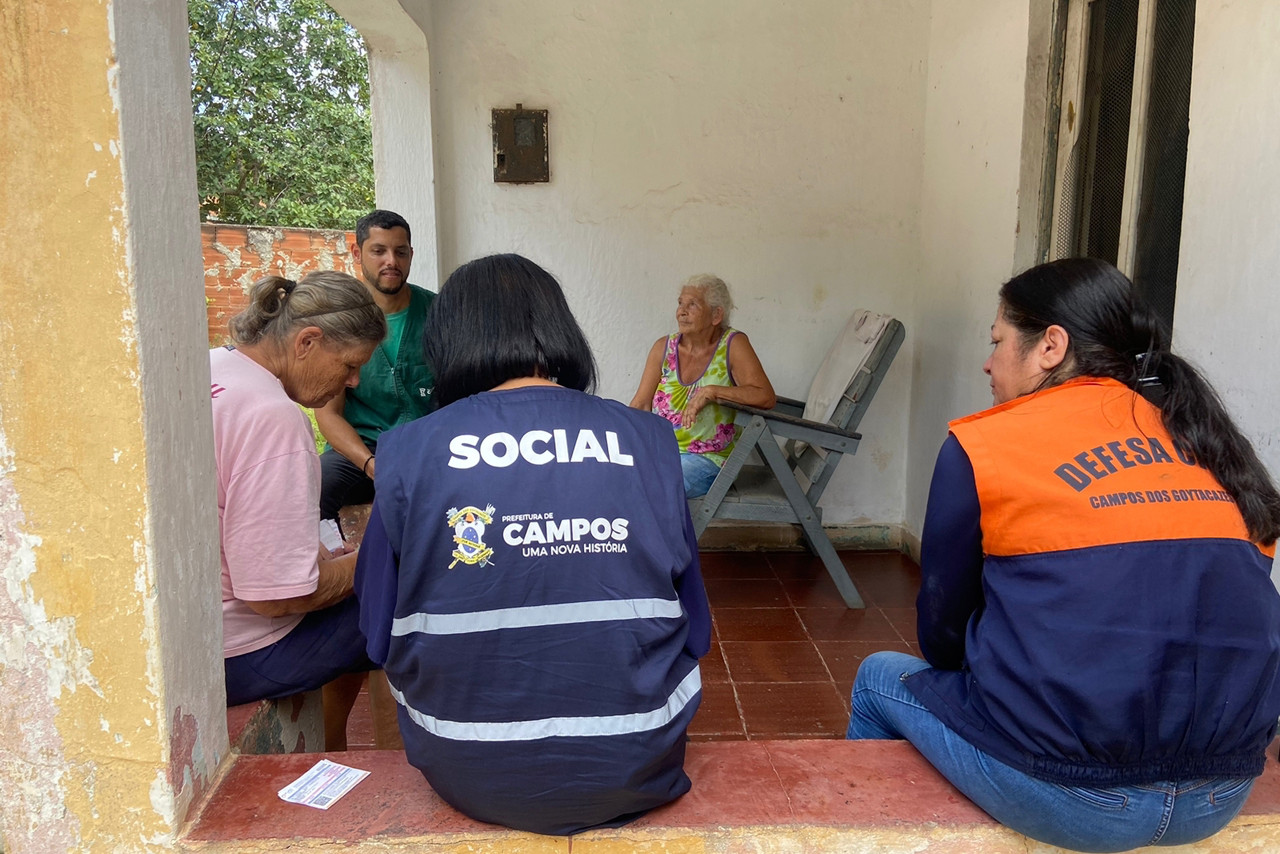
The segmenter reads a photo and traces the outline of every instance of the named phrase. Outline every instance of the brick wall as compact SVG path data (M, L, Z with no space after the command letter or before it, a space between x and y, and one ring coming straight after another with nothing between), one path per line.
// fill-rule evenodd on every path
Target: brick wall
M245 306L249 286L263 276L273 274L295 279L315 270L337 270L354 275L356 271L348 248L355 238L352 232L274 227L257 227L205 223L201 228L210 346L227 343L226 322Z

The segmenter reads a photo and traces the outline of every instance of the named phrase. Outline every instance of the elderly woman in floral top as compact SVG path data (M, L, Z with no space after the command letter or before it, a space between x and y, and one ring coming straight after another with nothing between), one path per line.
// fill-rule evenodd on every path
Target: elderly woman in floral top
M746 335L729 327L729 315L733 306L726 283L714 275L702 274L689 278L681 288L676 313L678 332L658 339L650 350L639 387L629 406L657 413L672 422L680 449L686 497L699 497L707 492L734 446L734 411L721 403L737 403L768 409L776 404L776 395Z

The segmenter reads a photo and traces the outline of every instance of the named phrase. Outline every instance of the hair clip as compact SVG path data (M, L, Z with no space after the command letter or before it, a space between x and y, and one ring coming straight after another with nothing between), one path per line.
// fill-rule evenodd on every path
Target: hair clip
M1137 383L1139 387L1160 384L1159 378L1154 372L1146 375L1144 375L1149 370L1148 365L1149 357L1153 354L1149 351L1135 355L1135 360L1138 376Z

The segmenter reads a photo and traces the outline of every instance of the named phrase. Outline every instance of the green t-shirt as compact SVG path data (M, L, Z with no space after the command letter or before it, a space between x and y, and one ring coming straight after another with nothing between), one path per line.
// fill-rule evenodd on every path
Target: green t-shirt
M409 307L385 316L388 328L387 336L380 345L386 357L391 364L395 364L400 348L400 344L409 314Z
M387 316L389 331L387 340L378 347L361 371L359 385L347 390L343 415L366 443L376 442L379 435L385 430L425 415L433 409L431 396L434 389L434 379L425 359L422 342L426 316L434 294L414 285L409 285L411 298L408 308Z

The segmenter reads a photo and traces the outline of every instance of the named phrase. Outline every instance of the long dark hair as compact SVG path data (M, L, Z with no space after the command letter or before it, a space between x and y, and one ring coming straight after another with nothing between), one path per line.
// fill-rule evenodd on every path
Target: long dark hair
M430 309L424 341L426 356L435 376L435 399L440 407L513 379L540 375L565 387L588 392L595 388L596 368L592 352L555 279L535 263L514 253L476 259L456 269L445 282Z
M1207 469L1236 501L1252 540L1270 546L1280 535L1280 493L1253 448L1229 416L1217 393L1193 366L1169 350L1169 332L1135 292L1131 282L1111 264L1092 258L1063 259L1037 266L1009 280L999 291L1003 318L1019 331L1024 346L1030 347L1053 324L1066 329L1069 339L1067 357L1040 385L1045 388L1077 376L1109 377L1146 394L1159 408L1164 426L1180 449Z

